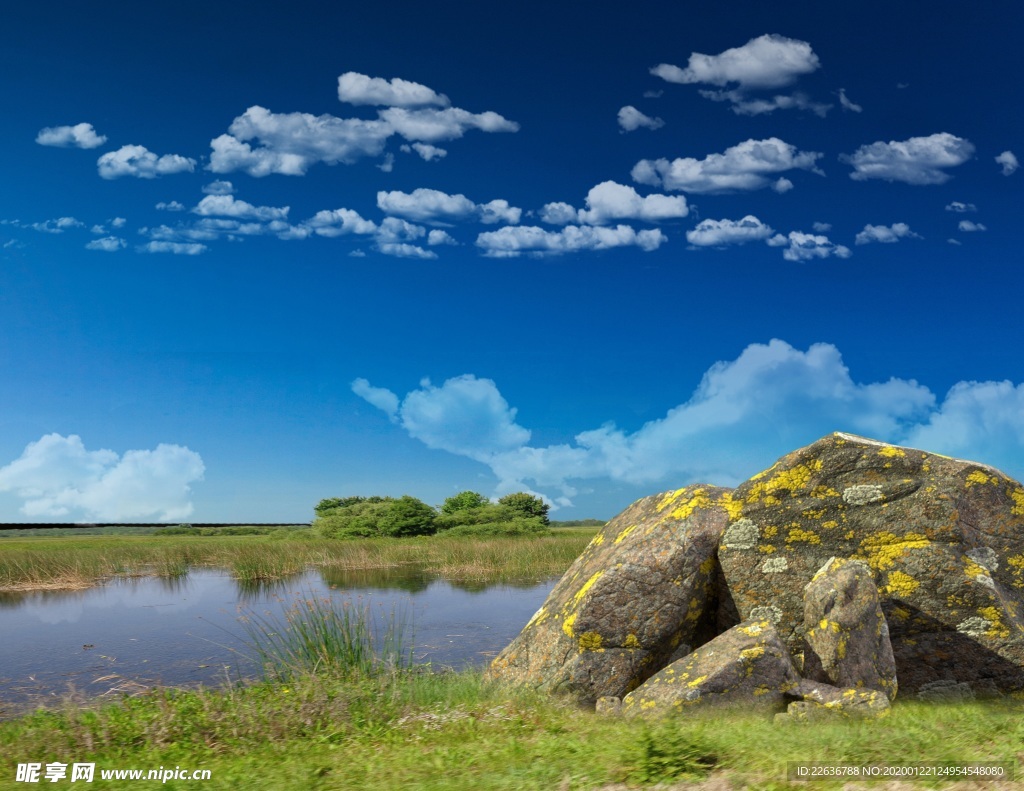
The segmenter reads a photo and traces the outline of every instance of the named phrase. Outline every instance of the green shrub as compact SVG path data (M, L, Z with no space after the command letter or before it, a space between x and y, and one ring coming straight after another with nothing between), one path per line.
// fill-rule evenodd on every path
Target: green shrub
M488 499L481 494L476 492L467 490L446 499L440 508L441 513L449 515L461 511L479 508L490 503Z
M535 536L548 535L550 531L545 524L538 519L524 519L457 525L437 533L446 537L490 537L513 536Z
M517 492L502 496L497 503L511 508L525 517L541 519L543 523L548 524L548 517L549 505L540 498L525 492Z
M406 495L396 499L388 497L356 497L322 500L316 509L318 515L313 524L313 530L320 536L337 539L381 537L400 537L432 534L436 529L434 524L436 516L434 509L416 498Z

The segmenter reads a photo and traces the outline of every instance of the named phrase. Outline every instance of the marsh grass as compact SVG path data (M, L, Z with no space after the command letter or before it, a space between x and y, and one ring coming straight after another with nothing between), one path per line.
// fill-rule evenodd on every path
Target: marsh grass
M267 678L285 682L304 675L354 676L373 677L383 672L393 673L408 669L412 664L411 647L406 647L407 621L403 612L394 610L377 618L369 604L349 601L336 602L330 598L318 597L311 592L294 600L282 617L250 613L243 617L243 625L248 635L248 646L259 661Z
M455 580L540 581L561 575L592 538L594 529L561 529L549 536L537 538L481 538L436 536L400 539L370 539L343 541L316 538L306 531L293 531L281 538L276 534L265 536L95 536L4 540L0 554L0 591L88 587L110 577L154 574L181 579L192 567L226 567L242 581L281 579L309 567L335 568L344 570L399 569Z

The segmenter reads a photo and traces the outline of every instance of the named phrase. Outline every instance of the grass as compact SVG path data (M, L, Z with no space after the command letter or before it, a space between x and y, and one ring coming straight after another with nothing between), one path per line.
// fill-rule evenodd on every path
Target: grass
M305 531L290 531L262 536L105 536L4 539L0 556L0 591L86 588L110 577L154 574L180 578L196 567L227 567L240 580L249 582L287 577L308 567L346 570L404 568L448 579L500 581L539 580L562 574L591 538L595 529L562 529L542 538L482 538L431 536L422 538L339 541L318 538Z

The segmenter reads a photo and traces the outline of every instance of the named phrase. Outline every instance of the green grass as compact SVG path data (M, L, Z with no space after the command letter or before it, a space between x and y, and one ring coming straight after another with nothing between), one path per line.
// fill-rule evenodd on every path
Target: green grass
M285 577L309 567L348 570L371 569L406 569L449 579L499 581L540 580L561 574L589 542L594 529L562 529L542 538L486 538L433 536L417 538L340 541L318 538L306 530L284 531L262 536L105 536L5 539L0 554L0 591L88 587L110 577L155 574L180 578L196 567L228 567L239 580L251 582Z
M0 788L13 788L14 764L27 761L93 761L106 768L174 766L212 770L205 788L330 789L450 789L472 791L507 789L601 789L615 783L638 789L656 783L687 783L720 776L737 789L839 789L842 782L786 783L786 761L893 765L907 762L974 763L985 761L1020 762L1024 757L1024 724L1021 706L980 703L945 705L896 702L891 715L881 721L775 725L770 716L734 713L642 722L600 717L562 700L506 690L483 681L480 672L439 673L395 668L369 673L297 673L287 680L216 692L158 691L93 710L73 707L0 724ZM917 783L913 788L957 788L944 783ZM986 783L986 790L1013 787ZM95 788L117 787L97 782Z

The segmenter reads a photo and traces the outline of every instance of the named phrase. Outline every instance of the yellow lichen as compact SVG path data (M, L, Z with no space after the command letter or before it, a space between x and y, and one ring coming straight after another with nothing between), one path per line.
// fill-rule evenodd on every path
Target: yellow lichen
M1019 516L1024 516L1024 489L1019 487L1010 492L1010 495L1014 502L1014 505L1011 509L1011 514Z
M964 571L967 576L973 579L979 576L988 576L990 575L989 571L968 557L964 557Z
M885 590L888 594L904 597L910 595L919 587L920 583L910 575L898 570L890 572Z
M778 527L774 525L769 525L764 527L762 531L762 535L767 538L771 538L775 536L778 531Z
M742 509L743 505L742 501L734 498L731 492L726 492L719 497L717 504L724 509L727 513L730 521L734 521L738 519L742 516Z
M707 575L711 574L714 569L715 565L715 559L713 555L701 563L699 570L702 574Z
M598 533L592 540L590 546L595 547L602 545L604 542L605 538L603 533Z
M808 486L814 473L820 471L823 463L818 459L813 459L806 464L798 465L789 469L782 470L762 483L758 482L752 486L747 498L747 503L753 503L768 496L772 496L783 490L794 493Z
M710 506L712 502L705 489L699 488L694 490L691 497L672 511L672 517L680 520L688 518L698 508L705 508Z
M764 646L756 646L748 649L741 650L740 655L743 660L748 661L752 661L764 655L765 651Z
M879 450L878 454L882 456L891 458L900 457L905 457L906 455L904 450L898 447L887 445Z
M641 645L636 635L632 633L629 633L624 641L623 646L628 649L637 649L641 647Z
M573 603L576 604L584 597L587 592L596 582L603 573L603 571L596 571L574 596Z
M909 533L901 538L890 532L885 531L867 537L861 542L859 551L852 557L865 560L871 568L877 570L882 570L890 568L910 549L923 548L929 546L931 542L923 534Z
M891 617L895 619L901 621L906 621L910 616L910 611L902 607L894 607L891 612Z
M577 613L574 613L565 618L562 625L562 629L565 634L571 638L574 637L573 625L577 617Z
M759 545L758 549L761 553L768 554L774 553L776 550L775 546L764 544L766 545Z
M534 625L542 622L546 619L548 614L545 606L541 606L536 612L527 624L525 628L529 628Z
M687 487L683 487L672 492L670 492L663 496L656 507L657 511L661 512L676 500L686 491Z
M688 682L687 686L691 688L695 687L699 685L707 679L707 674L694 679Z
M579 647L581 651L597 651L601 650L603 639L599 633L591 631L587 631L580 635L579 642Z
M632 532L639 526L635 524L630 526L629 526L619 533L615 539L613 544L619 544Z
M806 510L802 512L802 517L810 519L819 519L825 514L825 509L820 509L816 510Z
M1003 624L1001 619L1002 613L996 606L990 606L977 609L979 614L993 624L986 632L986 636L996 638L1005 638L1009 636L1010 630Z
M804 542L817 545L821 543L820 537L813 532L803 530L799 528L791 528L788 535L785 540L787 544L799 542Z
M999 482L994 476L990 476L980 470L976 470L968 475L966 481L966 487L969 488L974 485L995 484Z
M822 523L822 527L826 529L833 529L838 527L839 523L834 520L827 520Z
M828 497L839 497L841 496L839 492L825 485L818 485L813 487L810 493L810 496L816 499L824 499Z

